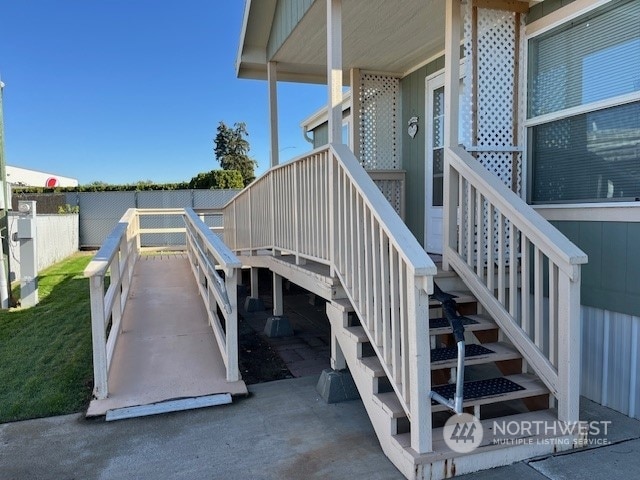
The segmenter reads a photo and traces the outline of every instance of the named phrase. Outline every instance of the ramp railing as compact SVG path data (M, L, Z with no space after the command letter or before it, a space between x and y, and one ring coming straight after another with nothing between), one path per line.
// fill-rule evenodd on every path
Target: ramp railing
M193 209L128 209L114 228L83 273L90 281L90 288L95 398L104 399L109 395L108 376L118 338L122 328L121 322L128 298L135 265L141 253L170 250L186 251L207 311L207 315L225 364L227 381L239 380L237 349L237 308L236 293L240 262L214 232L222 229L208 227Z

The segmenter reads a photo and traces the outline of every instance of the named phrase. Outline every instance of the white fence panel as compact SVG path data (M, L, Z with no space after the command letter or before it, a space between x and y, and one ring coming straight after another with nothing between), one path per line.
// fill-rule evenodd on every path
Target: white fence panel
M36 216L36 234L38 265L38 271L42 270L65 258L79 250L79 214L68 214L62 215L44 214ZM10 267L12 274L12 280L20 280L20 242L11 240L10 245L11 254L10 261ZM15 213L9 213L9 223L10 239L16 233L19 215Z

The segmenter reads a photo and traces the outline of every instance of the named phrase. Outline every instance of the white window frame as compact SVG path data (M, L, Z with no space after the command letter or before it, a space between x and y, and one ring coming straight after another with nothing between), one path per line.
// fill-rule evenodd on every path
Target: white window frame
M530 191L529 178L529 165L528 130L532 127L571 117L640 101L640 91L617 96L529 118L525 107L523 126L525 130L525 140L523 160L523 187L523 193L528 200ZM537 37L608 4L617 0L576 0L570 4L557 10L526 26L524 38L524 58L522 63L524 67L524 90L526 94L523 100L527 106L529 93L528 82L528 63L529 41ZM632 206L640 209L638 202L609 202L604 201L595 203L576 203L556 204L574 208L586 207L591 209L598 208L609 208L612 204L620 206ZM637 212L630 214L636 219ZM544 205L536 205L535 209Z

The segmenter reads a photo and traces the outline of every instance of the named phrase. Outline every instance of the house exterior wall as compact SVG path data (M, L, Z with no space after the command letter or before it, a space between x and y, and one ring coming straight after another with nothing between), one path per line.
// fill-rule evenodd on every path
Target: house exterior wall
M440 57L406 76L400 80L401 99L402 161L402 167L406 172L406 199L405 222L411 231L421 244L424 245L425 199L425 132L428 127L425 123L425 77L444 69L444 57ZM412 139L407 132L408 120L414 116L418 116L419 120L417 135Z
M640 244L640 223L589 221L552 221L551 223L587 254L590 262L582 267L581 296L583 305L640 317L640 257L637 252Z
M285 41L313 3L313 0L278 0L276 6L272 27L267 47L267 57L272 58Z
M322 147L328 143L328 123L324 123L312 130L313 138L313 147L316 148Z
M628 221L572 220L568 218L550 222L588 255L589 261L581 270L581 326L582 348L581 393L589 399L633 417L640 418L640 327L640 260L637 247L640 243L640 222ZM532 7L527 18L528 23L539 20L577 0L547 0Z
M596 402L621 412L632 417L640 419L640 381L638 377L640 370L640 317L610 311L582 305L581 310L582 361L581 376L581 394Z
M531 8L527 16L527 22L529 23L539 19L557 10L562 7L574 2L576 0L545 0L545 1L535 5Z

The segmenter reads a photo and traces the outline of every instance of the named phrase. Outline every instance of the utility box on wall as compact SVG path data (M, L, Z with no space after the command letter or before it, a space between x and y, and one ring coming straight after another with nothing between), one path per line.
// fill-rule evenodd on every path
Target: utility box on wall
M21 303L22 307L28 307L36 305L39 301L38 296L38 279L36 237L37 233L36 224L36 201L19 201L18 206L19 217L17 221L17 238L20 243L21 278L20 282L21 290Z

